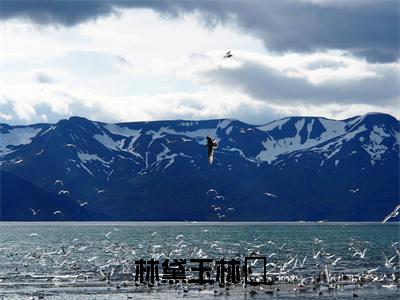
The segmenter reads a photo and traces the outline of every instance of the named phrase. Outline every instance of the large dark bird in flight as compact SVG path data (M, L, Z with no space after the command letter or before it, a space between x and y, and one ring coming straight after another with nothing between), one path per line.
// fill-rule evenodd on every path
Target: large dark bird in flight
M224 56L225 59L229 58L233 56L233 54L231 54L231 51L228 51Z
M214 141L210 136L207 136L207 140L208 156L208 161L210 165L211 165L213 161L214 149L218 147L218 143L215 139Z

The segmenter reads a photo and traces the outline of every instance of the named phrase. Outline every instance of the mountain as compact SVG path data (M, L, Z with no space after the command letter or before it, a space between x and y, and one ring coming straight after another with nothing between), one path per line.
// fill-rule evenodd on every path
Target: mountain
M371 113L340 121L317 117L289 117L260 126L251 125L232 119L193 121L181 120L108 124L79 117L72 117L54 124L38 124L23 126L0 125L1 203L0 220L47 220L57 218L64 220L186 220L231 221L254 220L277 221L321 220L340 221L379 221L399 203L399 162L400 140L399 121L388 114ZM219 143L212 166L207 165L206 135L212 135ZM51 216L51 210L63 210L63 215ZM41 209L40 213L33 217L29 208ZM221 197L215 197L216 193L208 189L215 189Z

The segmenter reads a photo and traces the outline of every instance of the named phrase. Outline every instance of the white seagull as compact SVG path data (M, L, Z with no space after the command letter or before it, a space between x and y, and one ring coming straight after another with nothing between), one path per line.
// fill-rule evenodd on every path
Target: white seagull
M58 179L54 182L55 186L57 184L61 184L59 185L64 186L63 181L59 179Z
M382 222L382 224L386 223L390 218L394 218L399 215L400 205L400 204L395 207L395 208L390 214L386 216Z
M365 253L366 255L367 248L365 249L361 252L361 250L356 251L353 255L353 257L356 256L358 256L363 259L364 257L365 259Z
M218 195L218 192L214 189L209 189L207 192L207 194L212 193L216 193L214 194Z
M105 234L104 234L107 239L112 233L116 231L121 231L119 229L115 228L112 229L112 230Z
M276 199L277 196L271 193L265 192L263 194L268 197L275 197Z
M34 208L29 208L29 210L31 210L33 216L37 215L40 211L40 209L36 210L32 209Z
M88 202L84 201L86 202L78 201L81 207L88 205Z
M333 262L332 263L333 267L334 266L336 265L338 261L342 259L340 256L339 258L338 258Z

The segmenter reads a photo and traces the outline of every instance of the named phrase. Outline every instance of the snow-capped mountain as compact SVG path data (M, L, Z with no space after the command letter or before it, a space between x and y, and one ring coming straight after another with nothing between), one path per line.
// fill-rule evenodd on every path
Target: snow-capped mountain
M399 201L399 161L400 139L399 121L387 114L372 113L340 121L314 117L292 117L257 126L230 119L198 121L163 121L108 124L75 117L52 124L38 124L26 126L11 126L0 123L1 203L0 219L9 220L53 219L173 220L381 220ZM207 164L206 135L212 135L219 142L212 167ZM58 208L64 211L63 215L51 213ZM30 208L42 210L34 216Z

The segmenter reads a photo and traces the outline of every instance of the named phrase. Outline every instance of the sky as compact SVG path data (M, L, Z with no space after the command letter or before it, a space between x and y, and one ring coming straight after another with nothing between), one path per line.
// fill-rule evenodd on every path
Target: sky
M159 1L83 0L0 0L0 123L17 124L29 124L43 122L54 122L76 115L104 122L120 122L183 119L195 120L221 118L235 118L251 124L265 124L273 120L289 116L319 116L336 119L342 119L370 112L384 112L400 118L399 0L263 0L181 0ZM229 49L234 56L228 59L222 58Z

